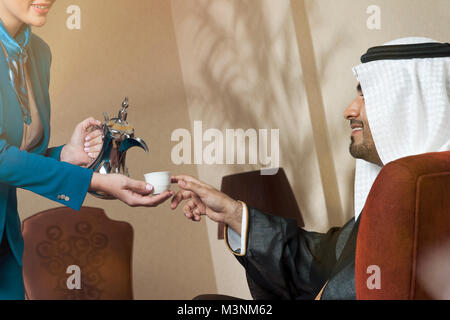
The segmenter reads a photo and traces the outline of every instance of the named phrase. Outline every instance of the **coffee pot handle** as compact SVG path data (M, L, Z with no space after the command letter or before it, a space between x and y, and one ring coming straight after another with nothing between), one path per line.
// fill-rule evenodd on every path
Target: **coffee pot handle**
M106 131L107 125L105 124L101 124L103 125L92 125L88 128L88 132L90 133L96 130L100 130L102 133L102 140L105 141Z
M101 125L92 125L88 128L89 132L90 133L96 130L101 130L103 133L102 137L104 141L106 130L108 124L110 120L109 115L107 112L103 112L104 119L104 123Z

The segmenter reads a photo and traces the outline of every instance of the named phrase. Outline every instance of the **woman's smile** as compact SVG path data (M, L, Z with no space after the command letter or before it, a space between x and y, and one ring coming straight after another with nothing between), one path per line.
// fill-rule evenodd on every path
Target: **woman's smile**
M36 12L39 14L47 14L49 11L51 7L51 3L35 3L31 5L35 11Z

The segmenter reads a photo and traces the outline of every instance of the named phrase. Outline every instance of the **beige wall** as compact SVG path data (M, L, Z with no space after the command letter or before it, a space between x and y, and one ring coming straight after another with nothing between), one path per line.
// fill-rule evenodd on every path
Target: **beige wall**
M131 151L127 161L133 176L140 178L144 172L164 169L196 175L218 188L223 175L260 168L256 165L173 165L170 159L172 131L178 128L192 129L193 120L202 120L204 128L280 129L280 164L286 171L309 230L326 231L330 226L341 225L352 217L353 204L352 200L354 160L348 155L349 129L342 116L344 108L354 99L356 82L351 71L367 48L400 37L416 35L450 41L448 26L450 4L448 0L421 1L417 0L178 0L128 1L85 0L70 2L81 6L82 12L82 30L70 32L65 26L67 2L57 1L47 26L37 31L50 45L54 54L51 86L52 108L52 145L62 144L68 139L76 123L89 116L101 117L103 111L116 112L123 97L129 95L131 103L129 119L135 126L137 134L150 143L150 157L139 151ZM212 222L188 223L180 212L171 213L167 205L154 209L131 209L118 202L105 202L89 197L85 204L104 207L111 218L129 221L135 229L134 276L135 297L140 299L189 298L198 293L215 292L250 298L242 267L226 250L222 241L217 240L217 226ZM56 204L20 190L20 213L22 218ZM369 30L366 26L368 5L378 5L381 9L381 30Z
M223 131L228 128L256 129L265 128L280 128L281 165L285 168L289 179L300 201L309 195L316 200L306 203L313 212L324 212L324 200L317 172L317 161L313 145L310 141L312 128L301 80L302 74L299 62L289 1L258 0L254 1L213 1L203 0L193 1L173 0L174 20L190 115L192 120L202 120L205 128L217 128ZM236 260L224 248L223 242L217 240L217 226L213 223L208 221L208 227L219 293L249 297L245 284L245 273ZM243 171L260 169L260 165L239 165L200 165L198 170L200 178L219 188L222 176ZM301 210L305 209L304 200L301 204ZM300 143L303 147L297 148Z

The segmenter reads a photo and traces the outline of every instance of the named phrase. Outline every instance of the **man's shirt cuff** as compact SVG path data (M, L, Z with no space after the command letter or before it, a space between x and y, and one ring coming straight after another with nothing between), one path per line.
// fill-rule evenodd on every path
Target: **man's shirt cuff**
M241 237L237 232L225 225L225 233L224 231L225 238L225 242L228 248L234 255L241 256L245 256L247 249L248 227L248 209L245 203L241 202L243 207L241 227Z

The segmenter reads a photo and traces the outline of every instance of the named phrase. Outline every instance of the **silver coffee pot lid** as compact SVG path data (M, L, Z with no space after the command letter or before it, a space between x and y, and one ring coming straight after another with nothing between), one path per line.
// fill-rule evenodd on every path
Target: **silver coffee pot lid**
M119 112L118 116L109 120L109 116L106 114L104 114L105 118L105 123L114 138L117 139L134 138L134 128L127 121L127 110L129 105L127 96L122 103L122 108Z

